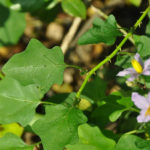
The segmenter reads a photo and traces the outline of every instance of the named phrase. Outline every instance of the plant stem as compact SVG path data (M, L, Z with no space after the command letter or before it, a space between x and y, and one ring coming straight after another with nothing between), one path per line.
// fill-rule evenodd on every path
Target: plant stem
M136 54L134 53L133 53L123 51L121 52L118 53L120 54L132 56Z
M141 130L133 130L128 132L127 132L124 134L131 135L129 134L139 133L143 133L145 131L143 130L139 131Z
M39 103L43 104L50 105L57 105L55 103L46 101L42 101Z
M137 21L133 27L133 31L132 29L124 38L112 53L108 56L96 66L91 70L87 73L86 77L81 86L76 95L76 98L79 99L82 92L89 79L95 72L96 71L103 65L108 62L111 61L112 58L117 54L120 49L121 51L122 46L123 46L130 36L132 36L133 32L134 31L135 31L137 27L141 24L142 21L149 11L150 9L150 5L143 13L139 19Z
M68 65L67 63L66 67L72 67L70 68L80 69L78 70L85 72L89 72L87 70L82 68L82 67L74 65Z
M135 108L131 107L130 107L129 110L132 111L139 113L141 111Z

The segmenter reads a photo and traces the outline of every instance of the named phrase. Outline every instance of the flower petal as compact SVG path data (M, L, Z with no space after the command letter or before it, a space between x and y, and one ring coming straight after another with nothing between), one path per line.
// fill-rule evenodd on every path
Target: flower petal
M146 69L148 70L144 69L142 73L144 75L150 75L150 69Z
M137 107L146 111L149 106L149 104L146 98L140 95L136 92L133 92L132 95L132 100Z
M149 116L145 116L146 111L144 110L143 109L140 113L140 114L137 118L137 120L139 123L146 122L150 121L150 116L148 115Z
M147 59L144 63L144 70L150 69L150 59Z
M127 80L131 82L132 81L138 77L140 75L136 74L131 74L131 75Z
M125 76L129 74L133 74L137 72L132 68L126 68L128 69L123 69L125 70L121 71L116 75L119 76Z
M134 57L141 65L143 68L143 62L139 54L137 52Z
M150 93L149 91L147 98L147 100L150 106Z

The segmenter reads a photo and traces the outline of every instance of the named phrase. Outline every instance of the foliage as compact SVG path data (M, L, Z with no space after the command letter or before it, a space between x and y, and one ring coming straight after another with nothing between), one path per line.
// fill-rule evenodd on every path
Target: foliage
M70 150L80 150L84 149L91 150L149 150L150 144L149 140L150 136L150 94L149 90L150 86L150 68L149 21L146 27L146 33L143 35L133 35L138 26L139 26L150 10L150 6L148 6L128 33L126 33L124 38L108 56L88 72L77 66L72 66L65 63L63 52L59 46L48 49L38 39L31 39L27 47L24 51L14 55L8 61L2 68L0 76L0 150L30 150L41 144L45 150L61 150L65 149ZM25 29L25 19L24 17L26 12L44 19L42 16L49 17L54 11L57 15L56 9L61 6L64 12L70 15L86 19L86 3L81 0L33 0L29 1L25 0L0 0L0 46L16 44L21 37ZM104 43L109 46L115 44L116 40L122 35L122 31L118 26L114 16L110 15L105 21L99 18L95 18L93 22L93 27L83 34L79 39L78 44L89 44ZM75 92L64 94L57 94L50 98L46 95L54 84L62 84L64 70L68 67L74 67L83 71L85 76L84 80L76 94ZM109 82L107 78L107 72L103 72L103 76L101 75L102 69L98 72L99 68L109 62L114 56L118 56L114 60L117 79L118 84L120 84L120 90L114 92L110 92ZM42 140L32 145L25 144L21 138L22 131L28 129ZM134 44L135 51L126 50L121 53L121 49L128 39ZM140 1L136 2L132 1L135 5L139 5ZM123 85L118 79L123 78ZM108 74L112 75L112 70L109 70ZM107 130L111 127L112 131ZM136 71L140 68L140 72ZM116 127L112 128L113 124ZM114 77L113 81L116 81Z

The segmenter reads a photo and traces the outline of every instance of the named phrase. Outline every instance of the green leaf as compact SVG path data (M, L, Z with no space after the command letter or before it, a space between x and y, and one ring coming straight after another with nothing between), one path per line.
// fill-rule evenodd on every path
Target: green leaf
M109 115L109 119L111 122L115 122L122 114L125 110L126 112L126 109L120 109L122 110L117 110L113 112L113 113Z
M9 78L4 78L4 79L0 81L0 123L5 124L15 122L17 122L24 126L28 124L32 119L35 113L35 110L38 105L40 102L41 97L40 92L34 85L23 86L17 81L13 79Z
M66 66L64 62L64 57L60 47L55 47L51 49L48 49L36 39L32 39L29 44L25 51L19 54L14 55L4 66L2 70L6 75L14 78L23 84L23 85L36 84L42 89L44 93L48 91L49 89L54 83L61 84L63 80L63 73Z
M61 2L63 10L67 13L73 16L77 16L82 18L85 19L86 17L86 9L85 4L81 1L83 0L62 0L62 4Z
M146 34L150 35L150 21L149 21L146 26Z
M122 35L118 29L117 29L115 17L112 15L110 15L106 21L103 21L103 20L99 18L95 18L94 22L93 23L93 27L86 32L79 38L78 43L81 44L96 44L101 42L105 42L103 43L110 45L114 44L114 43L116 40L117 36L121 36Z
M106 91L107 85L106 81L105 81L99 77L98 76L90 82L88 83L87 84L84 89L82 93L84 95L90 98L96 102L97 101L99 101L105 97L106 97Z
M0 2L0 46L14 44L16 44L24 32L25 27L26 25L25 21L25 17L23 13L11 10L10 11L7 7L3 6Z
M44 1L42 0L12 0L10 1L14 4L10 7L14 7L16 5L20 5L21 10L26 11L30 11L31 12L35 11L39 9L44 5Z
M149 146L148 146L150 143L150 142L149 142L134 135L123 135L119 140L116 146L116 149L114 150L149 150Z
M131 67L131 63L132 57L127 55L123 55L123 56L118 55L116 60L115 65L116 65L123 68L127 68Z
M94 150L113 150L116 143L115 142L115 141L104 136L98 127L92 127L87 124L82 124L84 125L80 125L78 129L79 140L79 144L78 144L74 146L76 147L77 146L81 146L83 145L79 145L82 144L92 146L90 147Z
M122 113L121 112L123 112L133 106L133 102L131 101L131 97L125 97L122 93L118 92L114 92L103 99L104 104L103 105L98 107L93 111L92 116L91 116L93 121L101 127L105 127L109 122L110 121L114 121L119 118ZM116 110L117 111L121 111L119 112L121 114L117 114Z
M33 150L34 146L30 146L26 144L17 136L13 134L9 133L4 136L5 137L0 138L0 150Z
M90 145L81 144L78 144L74 145L68 145L66 150L100 150L100 149L94 146Z
M56 150L62 150L67 144L71 144L75 143L78 139L77 133L77 129L79 125L84 123L88 120L87 119L80 110L77 109L72 107L70 108L68 108L63 105L57 105L55 106L47 106L46 109L46 114L44 118L37 121L32 127L36 134L41 138L44 148L44 150L51 150L49 149Z
M142 58L143 57L150 56L150 49L149 46L150 48L150 44L149 40L150 42L150 37L144 36L142 36L134 35L134 37L136 45L138 52Z

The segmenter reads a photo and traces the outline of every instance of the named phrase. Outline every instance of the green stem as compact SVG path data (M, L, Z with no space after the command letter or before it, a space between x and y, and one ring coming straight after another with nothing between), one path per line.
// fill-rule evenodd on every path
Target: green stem
M56 105L56 103L45 101L41 101L40 103L42 104L49 105Z
M127 134L129 134L127 135L138 133L143 133L145 131L143 130L139 131L141 130L133 130L128 132L124 133Z
M119 54L127 55L131 56L135 55L135 53L125 52L121 51L123 52L119 52Z
M66 64L66 67L70 67L73 68L81 70L80 71L86 72L88 71L79 66L74 65L70 65Z
M131 107L130 106L129 110L132 111L139 113L140 111L141 110Z
M144 18L147 14L150 9L150 5L143 13L139 19L137 21L133 27L133 31L132 29L124 38L121 42L112 53L108 56L96 66L91 70L87 73L86 77L77 93L76 96L77 99L81 97L80 96L83 90L89 79L95 72L96 71L103 65L108 62L111 61L112 58L117 54L120 49L121 51L122 46L123 46L130 36L132 36L134 30L136 30L136 29L141 23Z

